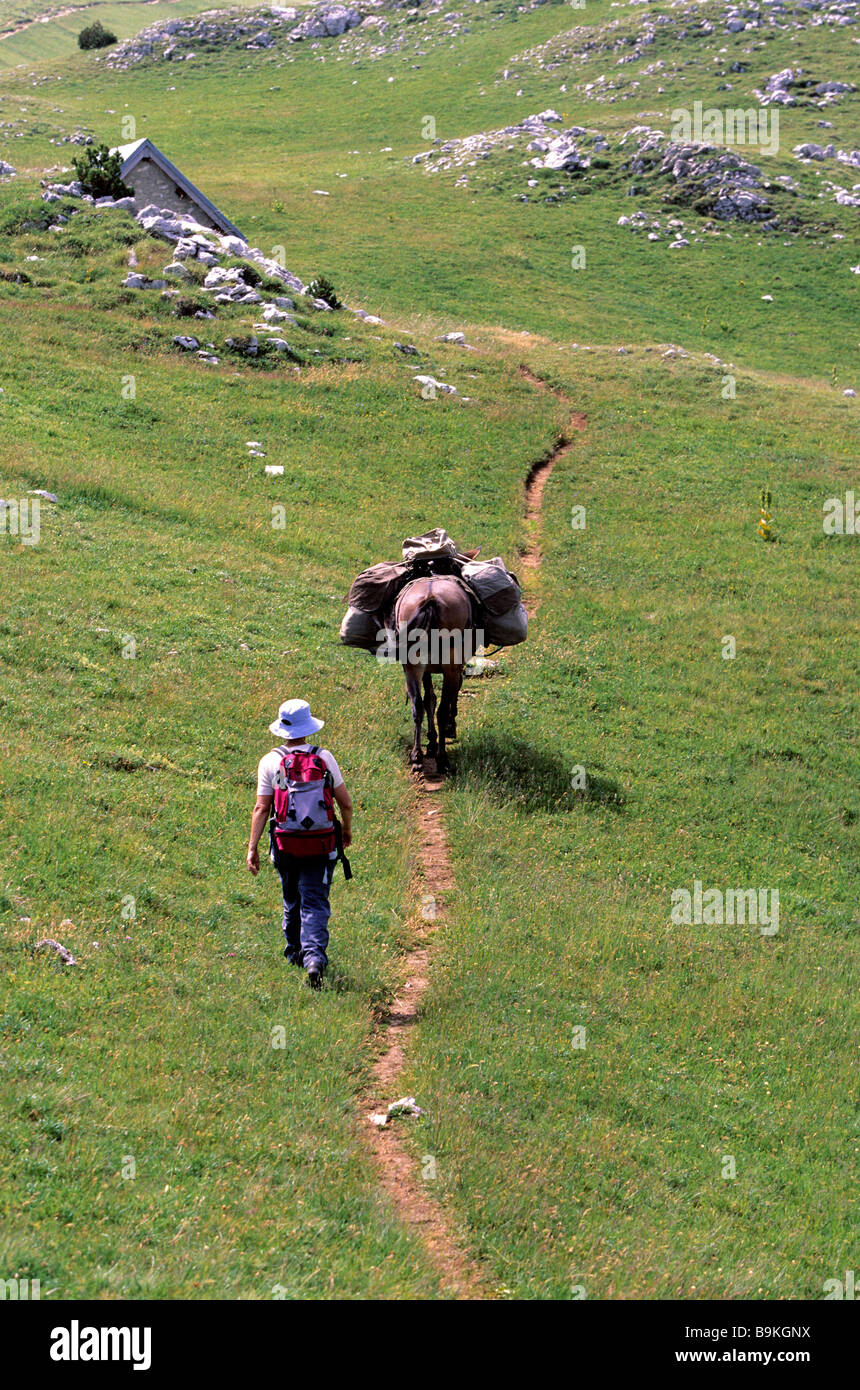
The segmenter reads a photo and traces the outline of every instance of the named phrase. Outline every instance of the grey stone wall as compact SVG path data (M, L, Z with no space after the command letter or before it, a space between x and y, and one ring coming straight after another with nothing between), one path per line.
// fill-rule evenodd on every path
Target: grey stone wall
M175 185L173 181L150 159L144 157L124 180L134 190L135 204L138 210L150 204L163 208L168 208L179 214L191 217L203 226L217 230L216 224L204 209Z

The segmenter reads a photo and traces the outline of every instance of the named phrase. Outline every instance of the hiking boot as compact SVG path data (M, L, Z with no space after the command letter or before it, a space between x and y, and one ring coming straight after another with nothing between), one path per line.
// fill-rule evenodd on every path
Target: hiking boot
M307 966L307 980L309 987L313 990L319 990L322 986L323 975L325 967L316 961L311 961Z
M285 946L283 953L284 957L289 964L300 966L302 963L300 958L291 952L289 948Z

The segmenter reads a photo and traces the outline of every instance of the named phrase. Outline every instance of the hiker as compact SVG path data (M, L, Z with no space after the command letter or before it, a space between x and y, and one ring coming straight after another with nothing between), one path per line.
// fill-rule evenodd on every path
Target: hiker
M268 820L270 836L270 857L281 880L284 901L283 930L285 941L284 955L289 963L304 967L310 987L319 990L327 963L330 884L338 857L342 860L346 878L351 878L349 863L342 851L351 844L352 801L335 758L328 750L307 742L325 723L313 717L306 701L295 699L284 701L269 731L286 741L261 759L258 766L257 799L253 812L246 864L253 876L259 872L258 843ZM335 802L343 815L342 827L335 814Z

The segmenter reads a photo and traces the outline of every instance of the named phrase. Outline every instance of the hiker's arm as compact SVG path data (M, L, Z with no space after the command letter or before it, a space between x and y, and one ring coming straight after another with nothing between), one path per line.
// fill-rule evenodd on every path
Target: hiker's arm
M247 868L255 876L259 869L259 859L257 847L262 834L270 815L273 800L273 796L258 796L253 810L249 843L246 861Z
M351 797L343 783L335 789L333 794L341 813L343 832L343 842L345 848L351 844L352 836L352 821L353 805Z

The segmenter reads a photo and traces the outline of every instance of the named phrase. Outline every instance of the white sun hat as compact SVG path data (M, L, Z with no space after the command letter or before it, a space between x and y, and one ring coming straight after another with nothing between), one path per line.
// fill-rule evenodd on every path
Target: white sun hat
M312 716L308 702L296 699L286 701L280 706L278 719L269 726L270 732L291 739L303 738L324 728L324 722Z

